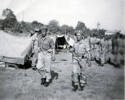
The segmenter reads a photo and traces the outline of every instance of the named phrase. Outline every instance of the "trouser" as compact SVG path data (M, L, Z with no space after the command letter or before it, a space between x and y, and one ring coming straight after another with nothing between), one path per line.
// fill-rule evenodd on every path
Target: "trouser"
M40 52L38 55L38 59L37 66L36 66L42 78L46 78L46 82L49 82L51 78L51 53L45 52Z
M78 85L80 83L81 84L85 84L86 82L85 69L87 67L87 63L86 59L83 59L80 61L76 59L73 59L73 63L72 72L72 83L73 81L75 85Z
M106 60L105 62L105 54L103 53L101 57L101 64L105 64Z
M32 65L33 67L37 65L36 64L38 59L38 53L34 53L32 57Z

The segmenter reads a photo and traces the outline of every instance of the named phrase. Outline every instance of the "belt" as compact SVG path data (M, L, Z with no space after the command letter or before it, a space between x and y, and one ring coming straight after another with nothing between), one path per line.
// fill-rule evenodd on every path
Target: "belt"
M50 52L47 50L40 50L40 52L47 53L52 53L50 50Z

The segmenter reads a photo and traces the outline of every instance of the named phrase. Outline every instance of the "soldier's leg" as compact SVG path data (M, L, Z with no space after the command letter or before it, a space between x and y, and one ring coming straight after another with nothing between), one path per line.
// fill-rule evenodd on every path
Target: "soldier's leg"
M88 65L86 60L88 59L82 59L81 63L80 61L79 63L81 67L80 66L81 70L80 68L79 81L80 88L82 91L85 86L87 82L87 79L85 75L85 71L87 67L87 65Z
M103 49L100 54L100 63L101 61L100 65L103 66L104 66L105 62L105 51Z
M44 64L43 66L43 56L41 51L39 54L38 52L38 59L37 63L36 68L39 69L43 68Z
M32 59L32 66L33 70L36 70L36 65L38 57L37 54L34 53Z
M35 65L35 58L33 53L32 60L32 67L36 66Z
M101 66L104 66L105 62L105 54L103 52L101 60Z
M79 81L78 79L79 69L78 61L74 59L73 60L73 64L72 71L72 75L71 79L72 77L72 82L73 90L76 91L78 89Z
M46 82L45 70L39 69L38 70L39 74L40 72L41 78L41 85L44 85Z
M40 73L41 77L41 85L43 85L44 84L46 79L45 78L45 74L44 65L44 61L42 52L41 51L38 55L38 61L36 67L37 68L39 73Z
M45 57L45 68L46 74L45 72L46 80L46 86L48 86L51 80L51 54L49 52Z

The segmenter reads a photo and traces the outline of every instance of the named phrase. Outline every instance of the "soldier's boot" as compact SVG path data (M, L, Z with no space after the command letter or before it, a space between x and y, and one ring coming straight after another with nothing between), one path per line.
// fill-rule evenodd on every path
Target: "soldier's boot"
M46 82L44 86L47 87L49 86L49 82Z
M75 82L72 81L72 87L73 87L72 91L75 91L73 92L77 91L78 87L77 83L76 85Z
M46 78L41 78L41 85L45 85L46 81Z
M36 71L37 69L35 65L34 67L33 65L32 70Z
M79 80L80 91L84 90L85 85L87 84L87 80L86 76L82 75L80 75L78 76Z
M86 84L85 83L81 83L80 86L80 91L83 91Z
M46 80L45 84L43 85L46 87L48 87L50 85L51 81L51 78L50 80Z
M35 62L32 62L32 66L31 64L32 67L32 70L37 70Z
M105 65L102 63L99 65L102 67Z

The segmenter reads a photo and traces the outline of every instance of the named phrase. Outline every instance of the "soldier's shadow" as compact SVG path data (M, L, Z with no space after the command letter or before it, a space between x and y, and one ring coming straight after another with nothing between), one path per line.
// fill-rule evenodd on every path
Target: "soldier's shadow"
M50 83L54 82L53 81L58 79L58 73L52 70L51 73L51 78L52 76Z

